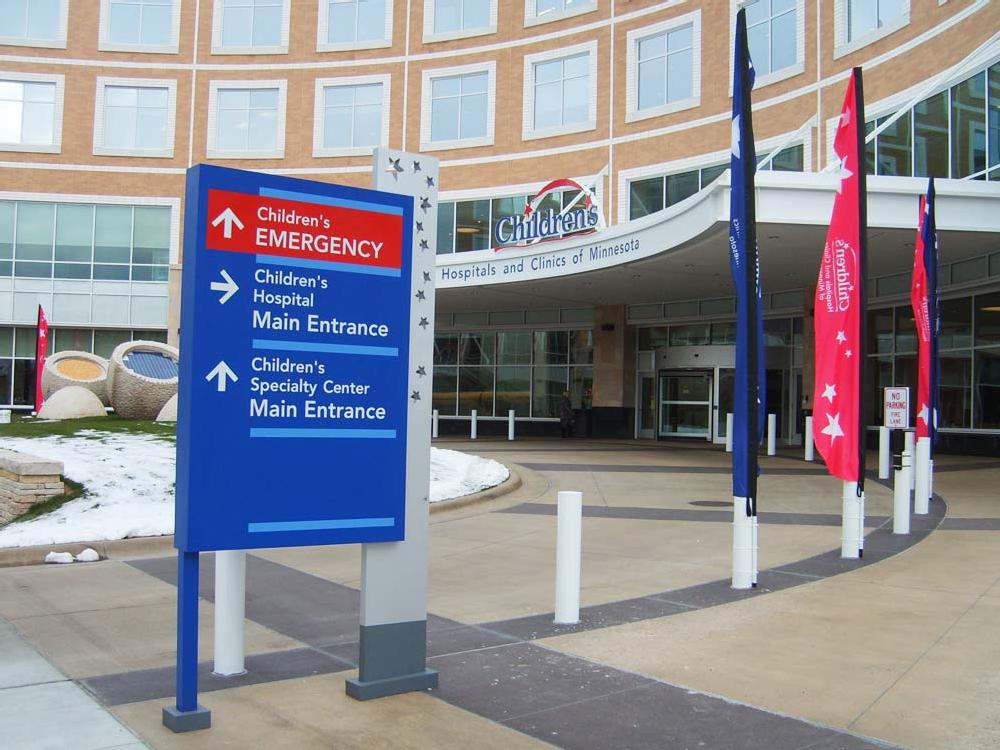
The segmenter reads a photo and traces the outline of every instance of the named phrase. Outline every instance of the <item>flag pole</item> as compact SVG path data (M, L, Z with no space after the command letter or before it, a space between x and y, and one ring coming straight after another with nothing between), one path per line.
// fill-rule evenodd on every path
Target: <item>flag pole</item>
M856 77L855 100L857 123L858 174L859 188L858 192L859 208L859 265L857 275L859 307L859 349L857 353L859 390L858 405L858 473L856 495L858 506L858 557L863 557L865 507L866 435L865 419L868 399L867 376L867 309L868 305L867 284L868 249L867 212L867 176L863 79L861 66L852 70Z

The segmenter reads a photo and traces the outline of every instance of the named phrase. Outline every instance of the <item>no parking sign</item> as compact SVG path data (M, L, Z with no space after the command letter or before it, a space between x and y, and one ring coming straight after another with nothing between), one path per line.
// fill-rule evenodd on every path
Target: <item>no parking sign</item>
M884 418L883 425L891 429L907 429L909 425L909 387L886 387L884 391Z

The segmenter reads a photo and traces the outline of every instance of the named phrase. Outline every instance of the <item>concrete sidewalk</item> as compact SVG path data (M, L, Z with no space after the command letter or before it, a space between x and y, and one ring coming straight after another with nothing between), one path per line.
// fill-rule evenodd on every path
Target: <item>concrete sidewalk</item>
M214 710L212 730L177 736L160 727L160 709L173 695L174 557L0 570L0 613L59 669L96 698L154 748L264 747L325 748L413 747L716 748L869 750L886 744L923 750L1000 747L1000 638L1000 496L1000 462L938 457L937 499L931 516L914 519L914 535L903 539L885 529L891 504L889 489L872 481L868 491L869 535L863 562L839 560L839 482L790 453L762 460L760 588L734 593L728 586L731 541L728 455L699 445L568 441L443 441L439 444L519 464L523 485L509 496L432 516L429 606L429 661L441 674L441 689L358 704L344 696L343 681L356 673L359 549L350 547L261 550L248 555L248 675L229 679L210 677L213 584L206 560L201 609L202 703ZM560 488L585 492L582 623L573 627L553 626L554 501Z

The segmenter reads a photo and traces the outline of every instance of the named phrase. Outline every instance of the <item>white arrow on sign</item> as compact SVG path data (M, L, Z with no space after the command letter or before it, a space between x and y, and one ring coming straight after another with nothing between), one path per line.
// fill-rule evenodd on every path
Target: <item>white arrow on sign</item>
M210 287L212 291L220 291L225 292L218 300L220 304L224 304L239 290L238 286L226 270L222 269L220 273L224 280L223 282L215 281L211 282Z
M229 366L224 361L220 361L206 376L206 380L210 381L217 378L217 388L218 392L225 392L227 385L227 379L231 379L234 383L238 380L237 376Z
M240 231L245 227L231 208L228 207L212 220L212 226L216 227L223 222L223 237L229 240L232 236L232 228L234 223Z

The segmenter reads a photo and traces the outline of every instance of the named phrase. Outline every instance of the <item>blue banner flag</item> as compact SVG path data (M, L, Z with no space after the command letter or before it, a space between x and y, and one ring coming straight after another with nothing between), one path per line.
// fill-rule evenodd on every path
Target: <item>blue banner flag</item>
M756 234L754 180L756 161L751 112L751 92L754 81L754 71L748 48L745 9L737 13L735 40L733 94L730 215L730 265L736 291L737 311L736 367L733 400L733 496L747 498L747 516L756 515L756 490L758 470L757 450L764 433L766 407L764 395L765 369L763 325L758 251Z

